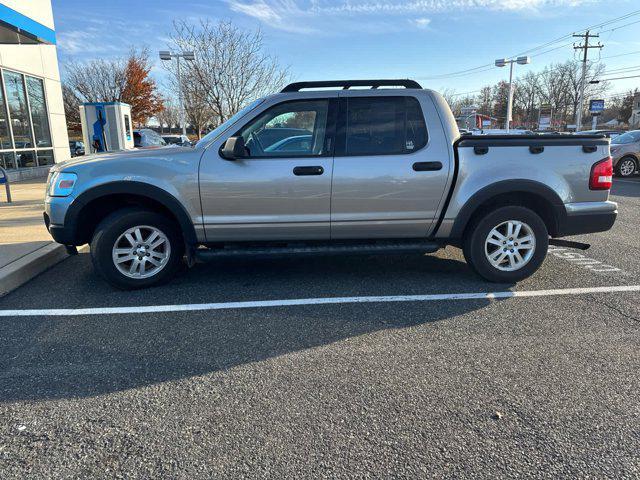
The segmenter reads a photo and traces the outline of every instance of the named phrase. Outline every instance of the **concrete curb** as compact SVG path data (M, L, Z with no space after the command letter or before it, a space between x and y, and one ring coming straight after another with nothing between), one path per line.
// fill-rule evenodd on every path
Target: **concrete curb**
M1 268L0 269L0 297L3 296L22 285L59 262L68 257L64 246L56 243L50 243L36 250Z

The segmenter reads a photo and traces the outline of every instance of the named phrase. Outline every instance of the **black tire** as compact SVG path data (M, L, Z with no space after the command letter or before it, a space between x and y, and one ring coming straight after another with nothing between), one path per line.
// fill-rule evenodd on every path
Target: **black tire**
M126 208L112 213L100 222L95 231L90 246L91 256L95 271L106 281L114 287L125 290L139 289L161 284L173 278L183 264L184 248L184 241L179 229L172 220L161 214L139 208ZM166 265L154 275L147 278L131 278L121 273L115 265L112 255L112 251L115 243L121 235L129 229L141 225L150 226L159 229L167 238L171 248Z
M615 168L615 172L617 176L624 178L628 178L634 175L637 169L637 164L636 160L632 157L627 156L619 160ZM625 163L628 165L629 161L634 167L630 170L630 174L628 168L625 169L627 173L623 173L622 168Z
M503 283L513 283L525 279L534 273L543 262L547 252L549 241L548 232L544 221L533 211L527 208L519 206L506 206L497 208L473 220L470 226L466 229L463 241L463 251L466 261L473 270L488 281ZM528 225L532 231L535 238L535 248L531 257L526 264L514 271L503 271L491 264L485 252L485 242L491 230L502 223L510 220L514 220L522 222Z

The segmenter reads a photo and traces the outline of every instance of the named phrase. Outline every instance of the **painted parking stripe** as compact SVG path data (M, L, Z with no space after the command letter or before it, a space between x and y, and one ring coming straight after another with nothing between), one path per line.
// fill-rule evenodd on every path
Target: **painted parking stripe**
M344 297L313 298L211 303L145 306L109 307L67 309L0 310L0 317L33 316L69 316L123 314L159 313L235 309L259 308L316 305L362 303L417 302L443 301L482 300L535 297L577 295L604 293L640 292L640 285L614 286L557 289L545 290L485 292L415 295Z

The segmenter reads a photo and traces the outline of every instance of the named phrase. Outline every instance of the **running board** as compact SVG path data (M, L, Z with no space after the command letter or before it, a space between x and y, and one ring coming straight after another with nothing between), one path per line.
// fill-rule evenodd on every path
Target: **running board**
M549 244L560 247L572 248L582 250L588 250L591 245L584 243L561 239L549 239Z
M350 255L365 254L420 253L435 253L442 245L432 242L375 242L377 243L353 244L330 244L278 246L248 246L244 247L236 245L218 248L198 249L194 251L196 260L203 262L218 258L253 256L294 255Z

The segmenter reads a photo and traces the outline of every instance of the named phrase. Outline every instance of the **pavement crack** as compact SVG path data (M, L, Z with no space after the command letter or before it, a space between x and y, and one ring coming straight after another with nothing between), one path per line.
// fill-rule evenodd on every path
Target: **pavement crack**
M617 313L623 317L636 323L640 326L640 318L626 313L618 307L610 304L604 299L600 300L596 298L592 298L588 299L594 303L605 306Z

